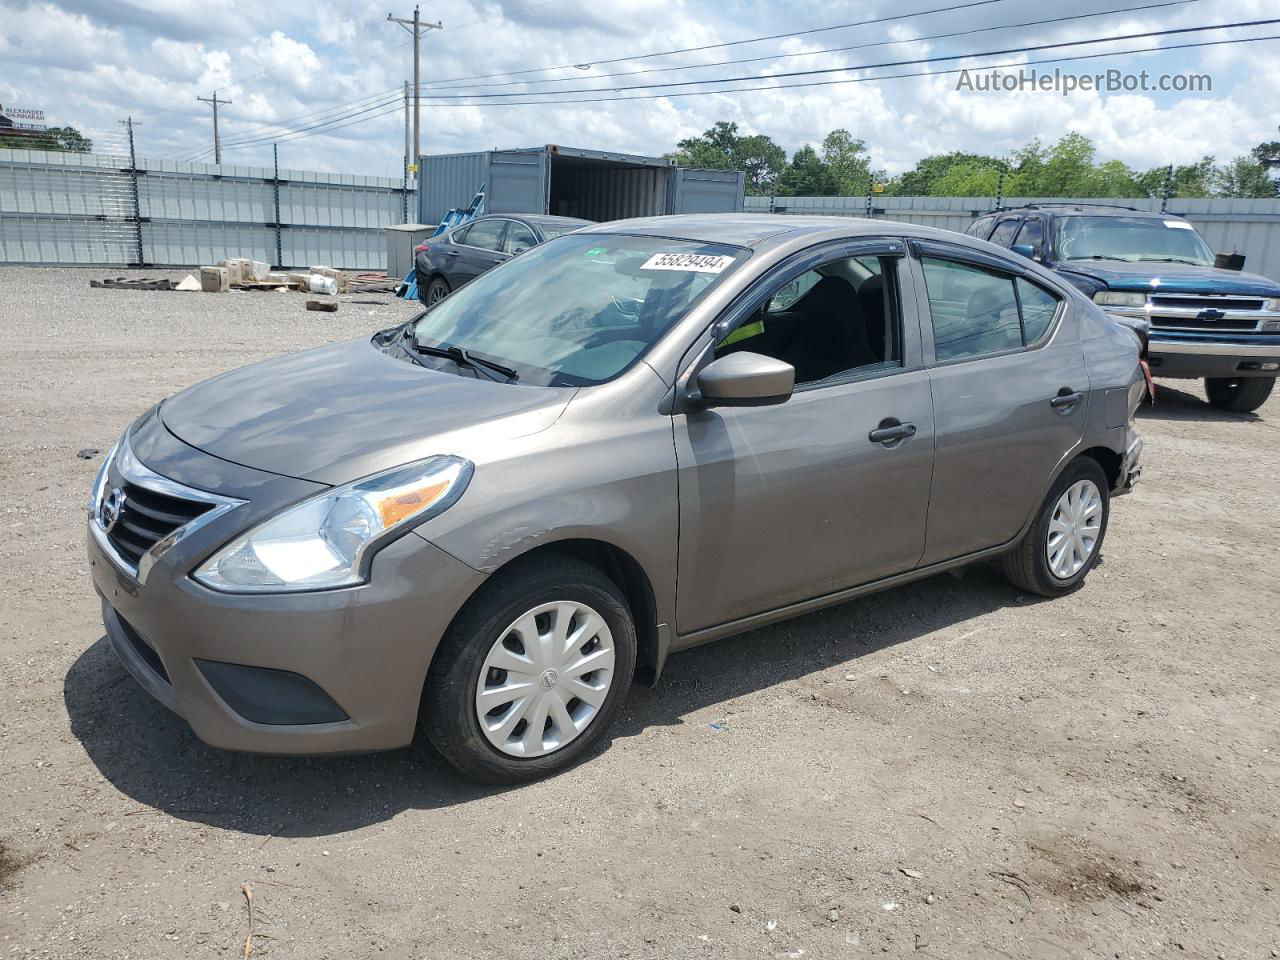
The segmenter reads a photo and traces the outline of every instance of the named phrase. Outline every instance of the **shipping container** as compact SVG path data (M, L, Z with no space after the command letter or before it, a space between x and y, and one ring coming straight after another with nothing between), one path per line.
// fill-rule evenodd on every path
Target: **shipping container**
M496 150L462 154L421 156L419 166L419 220L429 224L438 223L449 209L467 207L480 187L486 188L485 213L541 213L602 221L677 213L729 213L743 210L744 174L738 171L704 170L678 167L670 159L548 145L526 149Z

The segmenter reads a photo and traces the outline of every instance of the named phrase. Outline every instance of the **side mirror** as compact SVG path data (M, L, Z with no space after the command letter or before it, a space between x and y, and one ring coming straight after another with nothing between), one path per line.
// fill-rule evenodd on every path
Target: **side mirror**
M1030 244L1024 244L1021 243L1012 245L1011 251L1032 260L1040 260L1040 253L1038 248Z
M723 356L711 362L697 376L698 397L694 398L698 405L703 407L726 406L759 406L780 404L789 399L794 389L795 371L793 366L777 359L749 352L740 352Z

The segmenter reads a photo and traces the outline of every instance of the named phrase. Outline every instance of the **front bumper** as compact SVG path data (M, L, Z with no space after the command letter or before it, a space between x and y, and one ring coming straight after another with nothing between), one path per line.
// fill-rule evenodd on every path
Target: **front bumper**
M210 590L187 576L210 552L244 530L245 519L232 510L171 547L152 565L144 585L109 555L92 532L87 541L93 583L103 602L103 621L109 639L124 666L148 693L186 720L200 739L216 747L249 752L303 754L390 749L408 744L413 738L423 684L437 644L454 615L485 577L411 531L383 547L373 559L369 583L354 588L306 593L267 595L233 595Z
M1153 374L1158 377L1192 379L1204 378L1275 377L1280 373L1280 336L1270 338L1273 343L1257 336L1235 342L1184 339L1172 340L1152 338L1149 343L1148 358Z

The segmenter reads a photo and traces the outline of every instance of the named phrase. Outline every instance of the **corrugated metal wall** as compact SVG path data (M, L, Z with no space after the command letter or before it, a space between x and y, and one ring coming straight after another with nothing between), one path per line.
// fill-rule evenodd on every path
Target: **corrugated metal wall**
M450 209L467 207L478 189L489 181L490 151L465 154L447 155L423 155L419 161L421 187L418 198L418 222L426 224L438 224Z
M1251 199L1221 198L1185 199L1173 198L1168 203L1168 212L1184 217L1193 223L1213 250L1220 252L1240 252L1246 255L1246 270L1280 281L1280 199L1261 198ZM873 216L959 231L963 231L975 218L994 209L997 198L921 197L896 197L872 196ZM866 197L746 197L746 211L860 217L867 215ZM1158 212L1162 201L1145 198L1130 199L1102 198L1007 198L1002 202L1007 208L1037 202L1103 203L1123 205Z
M195 266L234 256L250 257L285 267L321 264L350 269L384 269L386 261L384 227L405 221L404 210L417 207L412 195L406 201L400 182L384 178L281 169L278 183L271 169L240 166L138 161L136 215L133 197L133 176L124 157L0 149L0 263ZM279 229L276 225L276 188L279 192Z

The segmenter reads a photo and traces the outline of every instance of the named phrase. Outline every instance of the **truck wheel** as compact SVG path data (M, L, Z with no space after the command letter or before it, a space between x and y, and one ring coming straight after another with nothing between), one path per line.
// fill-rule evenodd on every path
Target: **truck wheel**
M619 588L597 568L571 557L549 554L516 564L494 575L461 611L443 638L423 693L423 729L433 746L457 769L476 780L502 784L526 782L564 770L581 760L605 734L632 683L636 657L636 634L631 612Z
M1033 524L1017 547L1002 558L1005 576L1015 585L1026 591L1048 597L1058 597L1077 590L1099 558L1109 519L1109 485L1105 474L1095 459L1083 455L1065 469L1047 495Z
M1209 403L1216 408L1229 411L1245 413L1255 411L1265 403L1272 391L1275 382L1274 378L1257 377L1259 378L1205 378L1205 386Z

